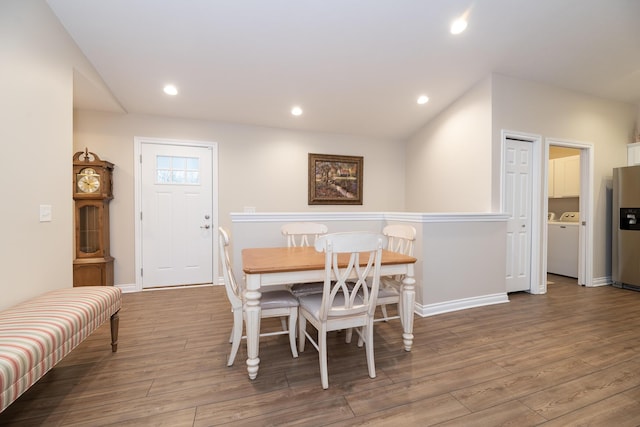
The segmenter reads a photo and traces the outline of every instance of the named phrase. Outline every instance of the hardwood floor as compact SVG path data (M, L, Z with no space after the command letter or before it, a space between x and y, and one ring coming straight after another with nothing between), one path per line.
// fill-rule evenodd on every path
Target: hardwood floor
M550 276L547 295L510 294L510 303L466 310L424 318L415 317L415 343L412 352L402 351L399 321L376 324L375 337L377 379L368 378L364 350L343 342L343 335L331 333L329 356L329 390L321 390L317 353L311 346L297 359L292 359L285 335L261 339L261 365L257 380L249 381L245 366L246 351L242 346L234 367L225 367L231 318L223 287L186 288L124 295L118 353L110 353L108 321L10 407L0 414L0 425L93 426L103 425L134 426L199 426L222 425L254 426L297 424L308 426L396 425L480 426L513 425L569 426L573 425L640 426L640 293L611 287L583 288L561 276ZM263 321L263 328L278 327L278 320Z

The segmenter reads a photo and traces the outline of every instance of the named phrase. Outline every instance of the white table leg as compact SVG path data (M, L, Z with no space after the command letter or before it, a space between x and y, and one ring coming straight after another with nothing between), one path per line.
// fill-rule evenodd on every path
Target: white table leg
M261 313L260 300L261 294L258 290L260 281L259 275L246 275L245 307L246 319L247 349L247 370L250 379L255 379L258 373L260 360L258 356L259 354L259 340Z
M408 270L403 280L402 292L401 297L403 306L401 311L403 332L403 340L405 351L411 351L414 336L413 333L413 322L415 298L415 289L414 268L413 264L408 265Z

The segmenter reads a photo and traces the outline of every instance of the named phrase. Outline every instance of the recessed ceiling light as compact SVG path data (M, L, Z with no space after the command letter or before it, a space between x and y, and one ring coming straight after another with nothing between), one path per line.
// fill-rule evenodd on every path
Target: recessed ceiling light
M302 115L303 111L300 106L294 106L291 110L291 114L295 116L298 116Z
M166 94L171 95L177 95L178 93L178 92L177 88L173 85L166 85L163 90Z
M468 24L465 16L462 16L454 21L451 25L450 30L451 33L455 35L462 33L467 27Z
M424 95L418 96L417 103L421 105L426 104L429 100L428 96Z

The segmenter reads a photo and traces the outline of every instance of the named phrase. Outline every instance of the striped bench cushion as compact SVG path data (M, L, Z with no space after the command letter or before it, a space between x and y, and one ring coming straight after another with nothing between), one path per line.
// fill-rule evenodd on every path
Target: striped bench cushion
M102 324L121 308L121 292L119 288L91 286L54 290L0 312L0 413Z

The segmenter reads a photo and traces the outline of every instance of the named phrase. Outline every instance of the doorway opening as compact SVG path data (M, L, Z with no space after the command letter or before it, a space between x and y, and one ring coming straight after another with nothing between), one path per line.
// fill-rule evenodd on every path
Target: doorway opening
M542 244L545 254L543 258L544 272L577 280L578 285L592 286L592 267L593 209L593 162L592 155L593 149L592 144L547 138L545 145L545 154L544 161L547 185L544 200L544 209L547 222Z

